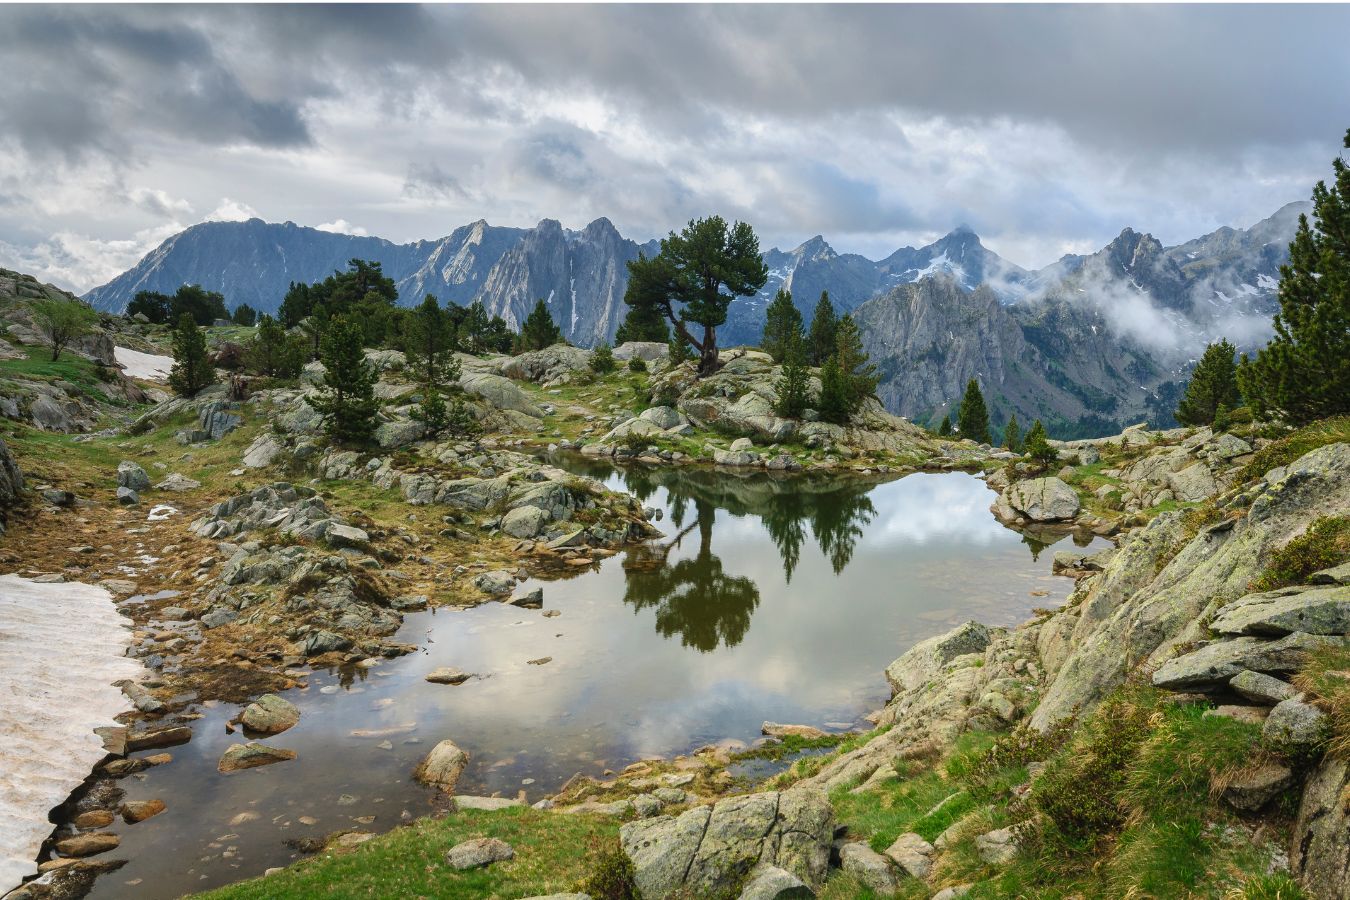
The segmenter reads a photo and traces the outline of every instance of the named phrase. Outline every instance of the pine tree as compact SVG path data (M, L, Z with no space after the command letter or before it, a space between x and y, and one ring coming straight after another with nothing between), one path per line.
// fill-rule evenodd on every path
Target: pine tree
M235 324L246 327L253 327L257 321L258 315L255 309L246 303L237 307L233 312L231 318Z
M812 365L821 366L834 353L838 323L834 309L827 291L823 291L813 313L808 340L809 361Z
M460 341L468 353L478 354L487 351L490 338L491 320L482 302L475 300L468 308L459 326L458 332Z
M522 326L518 344L522 352L542 349L563 342L563 335L548 310L544 300L540 298Z
M776 410L779 415L788 418L799 418L810 405L811 401L809 393L809 375L805 362L805 352L804 339L799 333L789 335L780 377L776 386L778 395Z
M608 343L601 343L594 348L590 364L591 369L598 374L607 374L616 370L617 364L613 356L611 348Z
M1022 444L1022 437L1020 431L1020 426L1014 413L1010 418L1004 430L1004 447L1013 453L1021 452Z
M195 396L200 390L216 381L216 374L208 359L205 336L196 323L191 314L186 312L180 315L173 334L172 343L174 362L168 377L169 385L181 396L188 397Z
M694 359L693 349L678 332L673 332L668 342L668 348L669 360L673 366Z
M988 411L977 380L972 378L968 384L959 409L957 423L960 435L964 439L969 439L986 444L991 442Z
M1275 337L1252 360L1244 356L1238 372L1239 391L1261 418L1277 417L1296 425L1350 411L1350 167L1343 158L1333 160L1334 182L1330 188L1320 181L1313 192L1315 228L1309 226L1307 216L1300 216L1298 231L1290 247L1290 262L1282 267L1279 289L1280 312L1274 318ZM1350 128L1344 138L1344 146L1350 149Z
M835 354L838 367L845 381L850 416L857 411L866 399L873 396L879 380L874 367L870 364L868 355L862 347L861 334L851 316L846 314L839 319L836 331L836 347Z
M828 422L842 425L847 423L850 415L848 383L840 369L837 358L832 354L821 368L821 393L818 405L821 418Z
M671 331L664 316L656 306L630 306L624 320L620 325L615 336L615 345L629 342L647 342L668 343L671 339Z
M1024 453L1028 457L1044 466L1049 466L1058 460L1058 451L1048 443L1048 438L1041 421L1037 419L1027 434L1024 443Z
M428 294L420 305L409 314L403 326L409 373L420 386L421 400L411 412L412 417L423 424L433 436L439 434L451 427L453 407L446 404L444 397L452 384L458 381L461 371L459 360L453 355L454 329L449 317L433 295Z
M257 325L256 332L246 354L246 364L254 372L271 377L294 377L288 374L284 375L282 371L290 368L290 356L288 336L281 323L268 314L263 314Z
M1176 420L1184 425L1194 426L1213 425L1217 408L1222 405L1230 409L1240 404L1240 399L1237 382L1236 348L1225 339L1208 345L1195 369L1175 413Z
M326 369L317 394L307 401L323 418L324 426L329 436L340 443L366 443L371 439L376 425L375 418L379 405L373 391L378 377L373 367L366 361L363 350L363 333L360 325L339 315L331 321L322 338L321 359Z
M726 322L729 306L735 298L757 294L767 281L768 271L760 253L758 239L749 223L739 222L729 226L719 215L689 222L679 235L672 232L660 242L660 253L649 259L643 254L628 263L629 281L624 300L631 308L656 309L699 354L698 376L711 375L720 366L716 330ZM689 326L700 326L701 332L696 338Z
M953 430L949 414L944 416L938 428L938 435L946 437L952 435Z
M766 319L760 344L761 348L772 356L775 362L783 363L792 342L804 340L802 317L793 302L791 292L779 289L766 311Z

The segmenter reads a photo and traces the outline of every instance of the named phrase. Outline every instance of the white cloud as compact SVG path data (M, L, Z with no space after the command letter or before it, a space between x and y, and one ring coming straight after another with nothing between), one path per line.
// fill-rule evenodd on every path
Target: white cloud
M204 221L245 221L252 218L257 218L261 216L253 206L223 196L218 207L205 217Z
M339 218L334 221L325 223L315 226L318 230L347 235L365 236L370 233L363 227L353 225L345 219Z
M140 187L132 190L129 197L134 205L154 215L179 218L185 218L191 216L193 212L193 208L187 200L173 197L163 190Z

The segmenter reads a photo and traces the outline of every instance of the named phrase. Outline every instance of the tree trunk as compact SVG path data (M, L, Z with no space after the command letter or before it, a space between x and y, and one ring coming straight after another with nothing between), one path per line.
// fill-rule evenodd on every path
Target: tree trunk
M698 377L706 377L715 373L719 367L715 328L708 326L704 326L704 336L700 350L700 361L698 371Z

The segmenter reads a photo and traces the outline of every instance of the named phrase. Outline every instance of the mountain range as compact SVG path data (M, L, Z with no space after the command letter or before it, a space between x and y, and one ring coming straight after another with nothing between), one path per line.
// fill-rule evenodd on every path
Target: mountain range
M1140 417L1165 425L1188 370L1206 342L1224 335L1244 349L1262 344L1268 334L1281 264L1305 203L1291 203L1247 229L1223 228L1171 248L1129 227L1096 254L1067 256L1040 270L1026 270L988 250L970 228L960 227L923 248L903 247L881 260L837 252L819 235L790 250L770 249L763 255L771 277L760 294L733 303L718 342L725 346L757 342L766 306L779 288L788 289L808 322L821 291L828 291L838 311L855 313L882 379L878 394L891 411L923 420L939 417L955 403L969 378L980 378L997 426L1009 415L1044 418L1058 436L1103 430ZM601 217L577 232L547 218L531 229L493 226L482 220L457 228L444 238L405 244L258 220L198 224L168 239L128 271L85 295L96 308L120 312L139 290L171 292L185 282L222 292L230 307L245 303L262 312L276 311L291 281L317 282L356 257L379 262L397 284L401 303L411 305L427 294L464 306L476 300L517 327L541 297L569 341L584 347L611 340L625 313L626 262L659 249L656 240L641 244L623 237L609 220Z

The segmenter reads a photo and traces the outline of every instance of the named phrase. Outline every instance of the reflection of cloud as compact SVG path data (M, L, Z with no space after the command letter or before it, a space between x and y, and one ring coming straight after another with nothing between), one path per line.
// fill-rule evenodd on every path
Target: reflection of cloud
M992 517L989 508L996 496L983 481L966 475L933 475L920 473L880 486L870 495L878 509L878 515L860 543L869 548L893 547L902 544L923 545L933 541L958 542L987 546L1010 533Z

